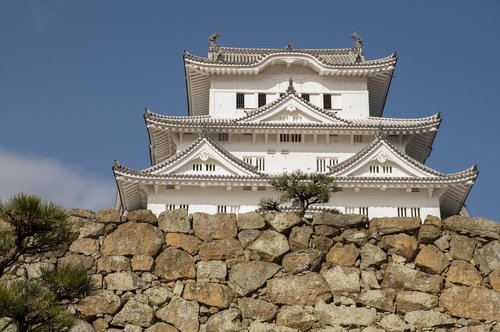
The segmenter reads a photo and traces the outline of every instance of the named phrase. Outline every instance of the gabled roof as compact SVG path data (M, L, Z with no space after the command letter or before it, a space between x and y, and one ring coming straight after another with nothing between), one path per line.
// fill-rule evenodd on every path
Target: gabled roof
M188 147L155 166L142 170L133 170L121 165L116 161L113 167L113 171L117 184L122 207L126 210L132 210L145 207L145 193L143 193L143 187L149 185L168 184L179 180L198 183L200 182L229 183L237 181L246 181L264 183L268 180L266 175L257 171L255 167L235 157L224 149L210 138L204 131L199 138ZM187 166L196 159L207 160L213 160L219 163L224 169L224 173L212 174L205 172L199 173L185 172Z
M144 170L133 170L119 164L115 164L114 169L116 173L132 175L143 177L184 176L181 174L176 174L176 170L186 162L190 161L199 155L205 153L201 158L211 158L231 166L235 172L234 176L254 176L261 177L265 175L257 171L255 167L235 157L210 138L204 130L198 139L194 141L191 145L160 163Z
M444 187L448 189L441 198L441 208L443 216L458 214L462 208L468 194L478 175L478 171L475 165L463 171L455 173L447 174L439 172L421 163L400 151L383 137L377 137L374 142L352 157L332 167L331 168L330 174L334 176L340 186L351 184L359 185L361 182L370 185L379 186L383 184L394 184L426 188L440 187ZM399 174L399 176L388 176L384 174L381 176L370 176L360 175L359 171L374 161L376 160L383 165L387 160L404 168L406 174Z
M254 66L264 62L269 59L275 57L290 57L307 56L326 67L344 68L349 67L365 68L370 67L374 67L386 64L394 64L396 56L394 53L386 57L372 60L365 60L359 49L355 48L321 49L302 49L284 48L280 49L274 48L245 48L219 47L217 51L209 53L207 58L193 55L186 51L184 55L186 62L200 63L200 64L224 66Z
M287 122L293 124L298 122L292 121L277 121L271 118L285 109L290 112L297 111L301 113L306 118L310 120L300 124L309 124L313 126L316 124L347 124L350 122L336 116L335 112L328 112L321 108L316 106L300 97L295 93L290 93L288 92L278 99L261 107L254 111L250 111L244 116L235 120L234 123L255 123L259 124L263 122L266 123Z

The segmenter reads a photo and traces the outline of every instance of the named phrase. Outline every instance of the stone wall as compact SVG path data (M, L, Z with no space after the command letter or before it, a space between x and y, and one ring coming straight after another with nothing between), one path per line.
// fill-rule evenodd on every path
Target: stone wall
M64 264L77 264L87 267L100 288L88 297L67 306L82 318L73 331L228 331L467 331L500 331L500 223L477 218L452 217L443 221L429 216L422 225L419 218L374 218L369 221L363 216L324 214L314 216L313 220L303 220L292 213L278 213L262 216L256 213L211 215L198 213L191 216L184 210L165 211L158 218L148 210L131 212L124 221L116 210L103 210L96 213L85 210L72 210L72 219L79 229L79 238L68 249L41 256L22 257L2 278L7 279L38 277L40 267L56 268Z

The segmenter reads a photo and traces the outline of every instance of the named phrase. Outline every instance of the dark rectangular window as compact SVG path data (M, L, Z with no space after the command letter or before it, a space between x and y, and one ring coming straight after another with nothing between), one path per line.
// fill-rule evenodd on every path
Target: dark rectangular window
M323 97L323 108L326 110L331 110L332 108L332 100L331 95L328 94L324 94Z
M309 102L310 100L310 95L308 94L303 94L305 93L301 94L301 97L305 100Z
M262 106L266 105L266 94L259 93L258 96L258 107L262 107Z
M242 93L237 93L236 96L236 108L239 109L244 109L245 107L245 95Z

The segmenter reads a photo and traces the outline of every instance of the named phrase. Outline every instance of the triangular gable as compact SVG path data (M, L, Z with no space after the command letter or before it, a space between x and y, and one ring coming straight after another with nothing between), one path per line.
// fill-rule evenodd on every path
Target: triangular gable
M316 123L320 124L324 123L331 124L337 124L348 123L348 121L338 118L334 114L321 109L302 99L295 95L290 93L280 98L274 102L264 106L250 113L246 116L237 120L236 122L245 123L273 122L298 123Z
M261 174L255 170L254 166L247 164L233 156L208 137L203 135L190 146L163 162L145 171L152 175L162 175L173 174L177 175L210 176L261 176Z
M384 139L377 138L373 143L354 156L343 162L333 167L331 173L337 177L376 177L421 178L430 177L443 176L445 175L432 169L422 164L401 152L395 147Z

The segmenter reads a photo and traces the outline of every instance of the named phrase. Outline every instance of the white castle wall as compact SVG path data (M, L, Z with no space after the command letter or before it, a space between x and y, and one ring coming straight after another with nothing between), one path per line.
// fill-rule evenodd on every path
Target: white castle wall
M341 100L339 105L342 110L337 114L341 117L352 118L368 117L369 113L368 91L366 78L358 77L326 77L318 76L316 72L304 67L275 65L269 68L257 77L237 76L214 76L211 80L209 114L215 117L238 117L244 115L244 110L236 110L236 93L245 93L245 111L258 108L258 93L266 93L268 103L272 102L288 89L290 76L292 78L294 87L299 94L304 93L310 94L310 102L319 107L323 108L323 94L341 94Z
M279 142L278 134L269 134L267 145L263 134L257 135L254 144L252 135L236 134L231 134L230 142L218 142L222 147L241 160L246 157L260 157L265 158L265 173L276 174L288 171L288 172L299 169L308 172L313 172L317 171L317 159L322 157L337 158L339 163L351 157L368 145L374 140L374 136L363 136L363 143L353 143L349 135L330 136L327 144L325 135L318 135L315 144L313 135L305 135L304 142L290 143ZM176 141L178 152L187 147L199 136L194 134L190 135L184 135L182 144ZM404 151L404 147L395 139L392 143L401 150ZM217 141L218 134L213 134L212 138ZM395 167L393 171L397 171Z
M156 194L149 194L147 208L157 215L169 208L169 204L174 208L178 208L182 205L189 205L188 209L189 213L201 212L210 213L218 213L218 206L226 206L226 213L242 213L257 210L260 199L264 197L272 197L277 198L280 194L272 189L268 188L264 191L253 190L247 191L240 187L234 187L229 191L224 187L199 187L181 186L180 190L161 190ZM355 208L355 213L359 213L358 207L368 207L368 217L389 217L398 216L398 207L407 208L407 216L411 216L411 207L419 207L422 220L428 215L440 217L439 198L438 193L432 197L428 196L427 189L419 192L408 192L404 189L387 189L383 191L376 189L361 189L358 193L351 189L344 189L343 191L333 193L330 202L321 206L325 207L338 208L342 213L350 212L349 208Z

